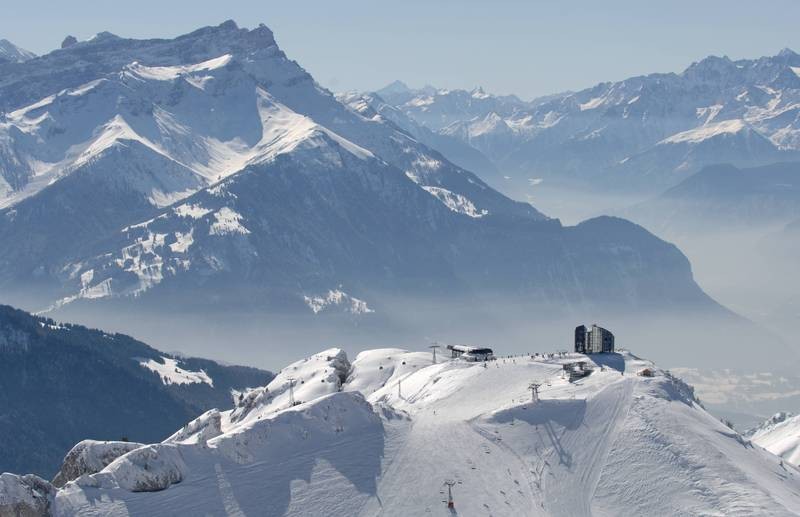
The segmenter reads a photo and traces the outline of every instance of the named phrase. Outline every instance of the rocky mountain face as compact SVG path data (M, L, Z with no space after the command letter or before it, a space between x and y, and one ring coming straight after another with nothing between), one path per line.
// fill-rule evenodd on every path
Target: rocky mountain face
M160 352L125 335L110 334L76 325L63 324L0 305L0 404L3 408L0 420L0 471L25 471L49 478L53 476L72 445L82 438L140 441L161 440L183 422L209 409L230 407L233 403L231 392L264 384L272 378L272 373L252 368L222 365L206 359L186 358Z
M460 90L410 89L398 83L378 92L386 101L412 119L438 133L459 138L483 153L506 175L512 175L521 186L529 179L542 178L549 182L584 185L596 190L647 192L654 193L674 185L706 165L725 162L742 167L799 159L800 56L787 48L775 56L738 60L711 56L691 65L681 73L654 74L605 83L577 92L571 92L525 102L513 97L495 97L477 89L470 92Z
M654 364L628 352L587 356L576 354L521 355L483 363L441 358L434 365L430 353L395 349L364 350L352 359L335 347L289 364L267 385L244 392L233 409L224 411L211 410L188 423L162 442L147 444L80 442L67 456L55 484L30 475L0 475L0 511L33 516L191 514L197 513L284 516L319 515L414 515L483 514L541 516L616 514L746 514L793 515L800 511L800 470L747 440L706 412L687 384ZM592 373L573 383L562 373L580 360ZM537 399L532 401L529 386L532 378L541 382Z

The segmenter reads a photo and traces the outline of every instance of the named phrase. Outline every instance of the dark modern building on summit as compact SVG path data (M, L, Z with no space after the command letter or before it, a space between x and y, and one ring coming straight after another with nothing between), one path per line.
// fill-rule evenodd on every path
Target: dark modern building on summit
M614 352L614 335L608 330L593 324L590 330L583 324L575 328L575 352L584 354L601 353L610 353Z

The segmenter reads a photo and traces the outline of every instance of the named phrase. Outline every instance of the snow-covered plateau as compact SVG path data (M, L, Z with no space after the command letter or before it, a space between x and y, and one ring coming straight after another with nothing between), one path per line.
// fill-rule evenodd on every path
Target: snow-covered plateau
M16 515L510 515L792 515L800 512L800 471L723 425L699 405L690 386L651 363L626 352L588 356L564 354L507 357L481 364L446 358L433 365L431 354L389 348L361 352L351 363L343 351L333 348L286 366L267 386L238 394L236 407L229 411L210 410L161 443L124 448L83 442L66 458L70 468L62 468L61 477L73 477L59 489L37 477L5 474L0 478L0 511ZM593 373L572 383L564 377L564 364L585 360ZM447 509L447 482L452 482L454 508ZM539 401L533 402L529 385L539 383ZM120 456L108 463L115 450Z

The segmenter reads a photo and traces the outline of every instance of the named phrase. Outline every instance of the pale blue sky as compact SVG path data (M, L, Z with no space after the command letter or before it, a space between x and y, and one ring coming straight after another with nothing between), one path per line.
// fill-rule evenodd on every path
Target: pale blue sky
M40 54L57 47L68 33L82 39L104 30L128 37L171 37L205 25L216 25L231 17L241 26L253 27L262 21L273 29L280 46L326 86L334 90L375 89L398 77L415 87L428 83L447 88L482 86L495 93L516 93L526 98L656 71L677 71L710 53L738 58L777 53L784 46L800 51L800 0L769 0L746 2L716 0L500 1L401 0L393 2L361 0L276 1L266 0L147 0L123 1L95 0L51 1L29 0L2 7L0 36Z

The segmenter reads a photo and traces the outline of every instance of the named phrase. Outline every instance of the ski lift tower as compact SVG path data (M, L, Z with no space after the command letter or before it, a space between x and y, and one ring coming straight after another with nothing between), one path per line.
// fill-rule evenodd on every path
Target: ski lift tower
M436 358L436 349L442 347L436 342L435 342L428 347L432 349L433 359L433 364L435 364L437 363Z
M535 382L531 382L527 388L531 390L532 398L532 403L535 403L539 401L539 389L542 385L541 383Z
M452 494L452 488L456 483L455 481L451 480L447 480L443 483L448 487L448 492L447 507L453 509L454 509L454 502Z
M398 398L402 399L401 384L401 378L399 378L397 382L398 396Z

